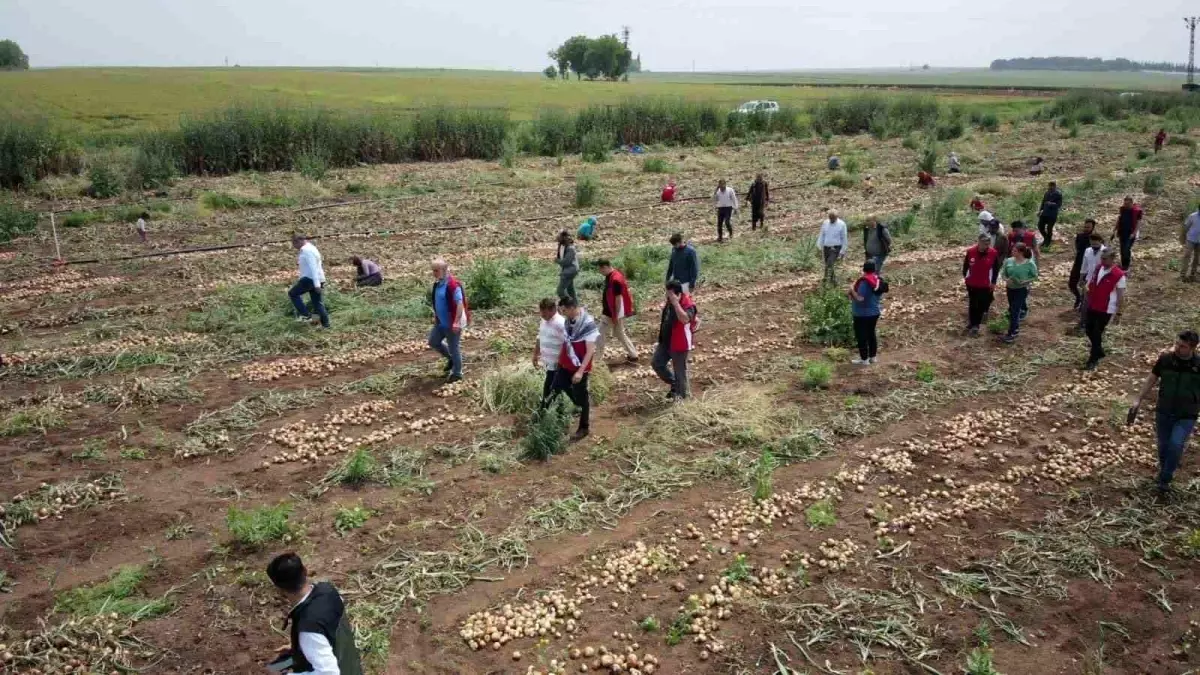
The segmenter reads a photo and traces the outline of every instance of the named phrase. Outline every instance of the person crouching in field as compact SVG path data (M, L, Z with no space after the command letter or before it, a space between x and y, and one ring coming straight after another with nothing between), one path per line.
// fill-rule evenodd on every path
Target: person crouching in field
M1155 425L1156 429L1159 469L1156 488L1164 496L1169 490L1173 477L1179 466L1186 446L1195 428L1200 411L1200 357L1197 353L1200 337L1195 330L1185 330L1179 334L1173 350L1160 354L1142 388L1133 401L1127 420L1129 424L1133 423L1143 402L1153 388L1158 385Z
M432 262L431 267L434 283L431 289L429 299L434 310L433 323L428 339L429 347L447 360L443 371L448 375L447 383L462 381L461 335L469 322L469 310L465 293L461 285L449 271L447 263L441 259L437 259Z
M299 279L287 293L297 314L296 322L305 323L311 321L311 314L302 299L307 292L311 301L313 311L315 311L323 328L329 328L330 322L326 308L323 302L323 288L325 281L325 276L321 254L314 244L302 235L297 234L292 237L292 245L298 252Z
M935 186L935 180L932 174L926 171L922 170L918 172L918 187L922 189L927 189Z
M579 426L572 440L579 441L590 434L590 412L589 375L592 370L596 351L596 344L600 334L599 327L592 315L580 306L575 298L567 296L559 299L559 307L565 317L564 345L561 349L552 392L542 405L547 406L560 393L565 393L573 404L581 410Z
M580 224L577 230L577 238L582 241L592 241L596 236L597 219L593 216L590 216Z
M620 271L614 268L609 260L602 259L597 262L598 270L604 277L604 284L602 292L602 315L600 321L600 336L596 345L597 359L602 359L607 339L610 332L615 335L625 349L627 362L636 364L638 357L637 350L628 335L626 328L626 319L633 316L635 312L632 293L624 276Z
M541 319L533 354L533 366L545 370L542 398L543 403L548 401L552 394L558 363L566 337L565 319L557 310L557 300L546 298L539 302L539 312Z
M980 234L976 245L969 248L964 257L962 273L968 297L968 322L966 333L972 337L977 337L982 323L994 299L994 291L1002 261L997 250L990 243L990 237L985 234Z
M1006 293L1009 309L1009 326L1007 334L1001 338L1003 342L1010 343L1014 342L1020 330L1020 323L1027 313L1028 299L1033 282L1038 278L1038 268L1036 262L1031 259L1031 250L1023 243L1017 243L1012 250L1013 256L1005 260L1002 270L1002 275L1006 281Z
M276 662L290 658L290 668L284 668L293 673L313 673L337 675L362 675L361 657L343 600L338 591L328 582L311 583L306 569L300 557L293 552L277 555L268 565L266 574L289 607L285 627L289 632L289 647L278 652ZM268 672L282 672L273 666L268 668Z
M874 261L868 259L862 267L863 273L851 286L848 292L851 303L854 330L859 353L859 357L850 362L855 365L876 364L878 347L877 326L881 313L880 301L885 290L882 279L877 275Z
M672 178L663 189L661 193L661 201L664 203L674 202L676 198L676 183Z
M356 255L350 259L351 264L355 266L356 272L355 285L358 287L376 287L381 285L382 281L382 272L380 266L375 262Z
M694 334L699 325L698 310L690 295L685 292L680 282L673 280L666 283L665 300L661 316L657 346L652 361L652 366L657 376L670 386L668 400L685 400L690 394L688 367L690 352L694 347Z

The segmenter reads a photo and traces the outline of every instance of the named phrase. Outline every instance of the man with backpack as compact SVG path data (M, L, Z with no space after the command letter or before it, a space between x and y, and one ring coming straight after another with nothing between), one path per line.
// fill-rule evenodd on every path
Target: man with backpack
M446 359L444 371L448 377L447 383L462 381L462 357L460 348L462 331L467 327L469 320L469 309L463 288L456 278L450 274L445 260L437 259L431 265L434 282L428 299L434 310L433 325L428 338L429 347Z
M884 263L891 251L893 242L887 225L881 222L874 216L869 216L865 222L863 230L863 244L866 260L874 262L876 274L882 274Z
M276 556L267 566L267 576L291 608L288 613L285 626L289 633L290 647L279 652L276 659L267 667L273 672L287 671L298 674L343 675L362 675L361 658L343 601L337 590L328 582L310 583L307 570L299 556L290 552Z
M982 323L994 299L994 290L1003 260L996 249L990 245L990 237L985 234L980 234L976 245L969 248L964 257L962 272L968 296L968 322L966 333L972 337L977 337Z
M1051 181L1043 197L1042 203L1038 213L1039 217L1037 228L1043 238L1044 243L1047 248L1051 247L1053 242L1053 231L1063 204L1063 194L1058 190L1056 181Z
M622 273L613 267L608 259L600 259L597 264L599 271L604 277L604 286L602 290L602 315L600 321L600 335L596 345L597 359L602 359L607 338L610 332L614 334L626 350L628 363L637 363L638 356L636 348L627 334L625 320L635 314L633 297L627 281Z
M850 362L855 365L866 365L876 363L878 346L877 333L877 325L881 312L880 299L888 290L887 282L878 276L874 261L868 259L863 266L863 273L851 286L848 292L851 303L854 331L860 356Z
M664 306L661 315L657 346L651 363L656 375L671 387L667 397L672 400L686 399L690 394L688 364L690 352L694 347L694 333L699 328L698 310L690 295L684 291L679 281L667 281Z

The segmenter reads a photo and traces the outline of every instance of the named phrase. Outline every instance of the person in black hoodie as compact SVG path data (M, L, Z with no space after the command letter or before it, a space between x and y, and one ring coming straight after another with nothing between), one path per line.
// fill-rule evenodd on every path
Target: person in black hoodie
M309 583L308 573L299 556L291 552L277 555L267 567L267 574L282 596L291 606L284 627L289 628L290 647L279 652L275 663L282 659L291 658L290 672L296 675L362 675L361 659L341 596L329 582Z
M769 202L769 185L765 180L763 174L759 173L750 187L746 197L747 201L751 204L752 216L752 231L757 229L758 225L761 223L765 231L765 209Z
M1053 231L1063 204L1063 196L1055 181L1050 181L1047 190L1044 194L1041 206L1039 210L1037 227L1043 238L1044 248L1051 248L1053 241Z
M1074 297L1074 309L1078 311L1082 303L1083 297L1079 289L1079 284L1084 254L1091 245L1091 237L1096 225L1096 220L1089 218L1084 221L1082 229L1076 233L1074 241L1075 254L1069 276L1068 285Z

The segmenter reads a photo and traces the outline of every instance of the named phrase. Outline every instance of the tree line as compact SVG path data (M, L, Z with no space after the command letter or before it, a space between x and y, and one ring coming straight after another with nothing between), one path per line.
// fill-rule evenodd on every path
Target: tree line
M628 44L628 39L623 40L613 33L596 38L592 38L582 35L573 36L547 54L555 64L547 67L544 72L548 77L568 79L569 73L575 73L577 80L584 78L591 80L602 78L613 81L624 78L631 72L639 72L641 68L640 57L634 59Z
M1054 57L1041 57L1002 59L994 60L990 65L990 70L1052 70L1101 72L1108 71L1142 71L1187 72L1186 64L1163 62L1151 62L1133 61L1123 58L1110 59L1056 56Z
M16 42L9 40L0 40L0 70L27 70L29 67L29 61L27 56Z

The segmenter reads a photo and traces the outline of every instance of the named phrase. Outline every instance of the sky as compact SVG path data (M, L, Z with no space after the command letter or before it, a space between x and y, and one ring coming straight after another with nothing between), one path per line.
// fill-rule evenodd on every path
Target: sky
M994 58L1060 55L1187 62L1186 3L1176 0L1010 0L999 2L972 0L838 0L819 3L785 0L463 0L0 0L0 39L16 39L36 67L81 66L219 66L226 62L248 66L426 67L540 70L549 63L546 53L570 35L618 33L623 25L631 26L633 51L642 55L644 68L657 71L717 71L904 67L926 64L936 67L984 67Z

